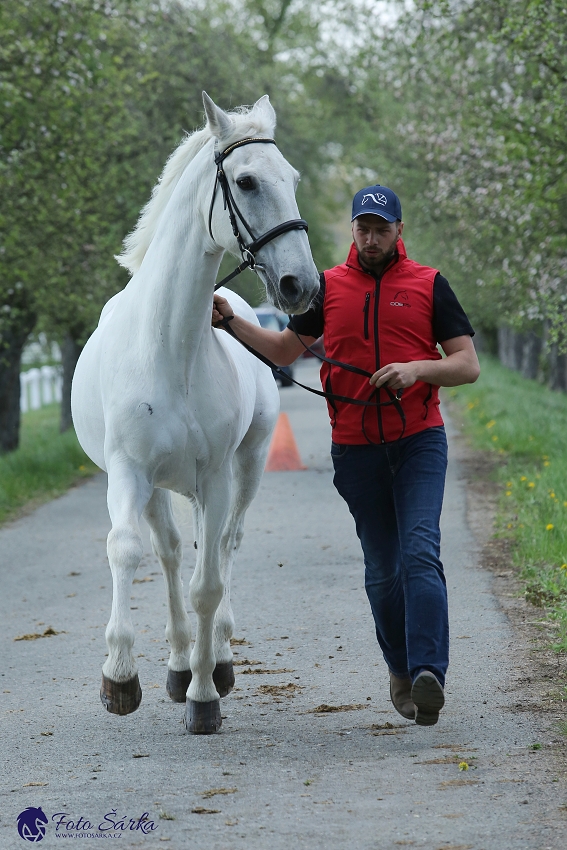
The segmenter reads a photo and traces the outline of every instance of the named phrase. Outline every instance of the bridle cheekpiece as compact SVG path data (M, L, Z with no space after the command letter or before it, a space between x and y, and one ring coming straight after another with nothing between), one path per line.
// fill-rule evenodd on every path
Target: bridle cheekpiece
M233 233L237 241L243 261L232 273L215 285L215 290L239 274L247 268L256 269L256 252L277 237L289 231L297 229L308 230L307 222L303 219L297 219L286 221L267 231L259 237L255 236L235 201L222 165L231 152L242 146L255 143L276 144L274 139L258 137L242 139L230 145L221 152L215 154L215 162L217 170L209 212L208 225L210 236L214 240L212 229L212 214L218 186L220 185L223 195L224 207L228 212ZM246 243L239 228L238 219L239 219L252 241Z

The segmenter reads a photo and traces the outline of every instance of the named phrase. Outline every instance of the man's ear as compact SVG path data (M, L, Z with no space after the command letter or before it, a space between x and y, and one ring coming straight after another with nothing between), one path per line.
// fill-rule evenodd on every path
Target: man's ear
M229 136L233 128L232 121L229 115L217 106L204 90L202 93L203 102L207 119L208 125L213 135L220 140Z

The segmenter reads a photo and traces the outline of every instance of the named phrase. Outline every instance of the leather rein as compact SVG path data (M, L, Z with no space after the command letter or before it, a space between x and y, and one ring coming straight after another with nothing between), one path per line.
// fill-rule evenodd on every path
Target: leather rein
M222 166L225 159L237 148L253 143L276 144L274 139L268 138L253 137L239 140L215 155L217 170L209 211L208 226L210 236L214 240L212 229L212 215L218 187L220 185L223 197L224 209L228 211L230 222L242 256L243 262L230 274L214 285L216 290L248 268L254 270L256 266L256 252L272 240L285 233L297 229L308 231L308 223L303 219L295 219L284 222L256 237L241 212L234 198ZM316 389L300 383L259 352L238 338L230 326L231 316L216 324L221 325L251 353L276 373L300 387L329 401L333 407L335 401L361 406L365 408L372 407L378 408L394 405L402 421L402 432L399 440L403 436L406 424L404 411L400 403L403 392L400 388L395 394L388 386L382 387L389 397L388 401L376 401L355 399ZM335 360L320 355L307 346L293 327L293 317L289 316L290 323L297 337L306 350L322 361L370 379L372 374L358 367ZM246 243L239 227L238 218L253 241ZM378 398L379 390L373 389L370 396Z

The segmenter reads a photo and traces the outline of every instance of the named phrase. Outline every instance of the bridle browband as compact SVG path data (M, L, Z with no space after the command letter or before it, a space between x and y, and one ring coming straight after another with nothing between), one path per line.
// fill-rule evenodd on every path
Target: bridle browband
M235 201L222 166L223 161L237 148L253 143L276 144L274 139L257 137L242 139L230 145L221 152L214 155L217 169L214 187L209 210L208 225L210 236L214 240L212 229L212 214L218 185L220 185L223 195L224 207L228 212L233 234L237 240L243 261L232 273L215 285L215 291L247 268L255 269L256 265L255 253L272 240L285 233L297 229L308 230L307 222L303 219L297 219L286 221L267 231L259 237L255 236ZM246 243L240 231L237 218L239 219L250 237L252 242Z

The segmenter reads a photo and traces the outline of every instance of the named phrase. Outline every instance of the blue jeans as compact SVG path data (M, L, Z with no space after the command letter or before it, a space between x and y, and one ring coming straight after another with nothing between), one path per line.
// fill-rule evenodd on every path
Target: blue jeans
M354 519L364 555L365 571L365 586L374 619L378 641L389 669L397 676L415 678L424 670L432 671L444 687L449 652L449 636L446 582L440 557L440 520L447 462L447 445L445 428L433 427L395 442L381 445L332 445L331 452L335 470L334 485L345 500Z

